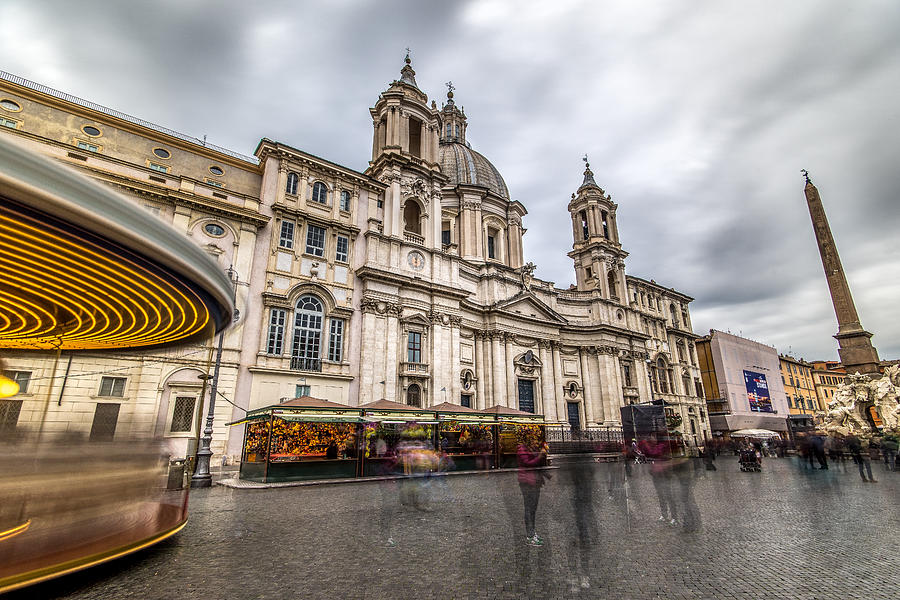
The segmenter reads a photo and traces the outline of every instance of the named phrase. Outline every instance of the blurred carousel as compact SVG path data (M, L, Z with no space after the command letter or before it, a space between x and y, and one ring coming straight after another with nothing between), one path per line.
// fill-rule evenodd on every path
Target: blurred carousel
M16 395L19 386L3 372L2 352L50 351L59 361L60 353L118 351L168 347L208 340L230 323L234 308L231 281L216 263L181 233L149 215L131 201L61 165L35 155L9 141L0 138L0 399ZM40 430L33 435L0 440L0 593L103 562L151 545L178 532L187 521L187 490L167 488L168 462L157 442L149 438L94 442L41 434L50 399L49 394L44 404Z

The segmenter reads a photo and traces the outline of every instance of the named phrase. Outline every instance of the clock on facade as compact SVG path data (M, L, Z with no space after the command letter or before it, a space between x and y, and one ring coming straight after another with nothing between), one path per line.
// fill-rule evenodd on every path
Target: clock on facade
M422 253L418 251L411 251L408 255L407 261L409 265L413 270L420 271L424 268L425 263L425 259Z

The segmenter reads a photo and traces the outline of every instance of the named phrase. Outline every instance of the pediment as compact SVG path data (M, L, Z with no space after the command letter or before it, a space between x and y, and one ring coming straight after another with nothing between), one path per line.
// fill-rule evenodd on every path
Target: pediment
M548 321L560 324L567 324L566 319L532 294L523 292L507 300L499 302L494 305L494 309L514 317L524 317Z
M431 324L428 318L422 314L417 312L411 315L401 318L401 322L405 324L416 324L427 327Z

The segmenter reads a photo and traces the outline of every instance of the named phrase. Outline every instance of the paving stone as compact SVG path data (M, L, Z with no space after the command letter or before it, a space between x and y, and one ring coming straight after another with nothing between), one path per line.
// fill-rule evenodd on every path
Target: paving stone
M897 510L900 474L878 471L879 484L862 483L853 463L833 465L829 471L807 470L795 459L767 459L761 473L739 473L736 457L721 456L715 472L703 471L689 481L700 517L697 532L657 522L660 508L648 466L636 466L627 485L621 485L622 465L592 464L594 479L588 499L572 485L572 473L560 468L542 491L537 513L537 530L546 543L539 548L525 545L522 498L514 471L431 479L425 488L402 481L363 482L273 489L237 489L218 487L191 492L190 520L183 532L151 548L112 563L10 594L7 598L142 599L418 598L515 598L732 599L789 598L796 600L894 599L900 584L895 545L900 537L900 514ZM593 518L580 538L575 507L593 506ZM401 492L411 494L409 506L400 504ZM587 575L589 587L581 587L581 575ZM680 480L674 479L674 491L680 495Z

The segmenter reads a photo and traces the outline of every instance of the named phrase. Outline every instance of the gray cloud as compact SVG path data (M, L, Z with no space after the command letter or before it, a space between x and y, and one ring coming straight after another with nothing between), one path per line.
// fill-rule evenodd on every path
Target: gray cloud
M537 275L566 288L573 280L570 221L565 206L582 179L582 154L588 152L598 183L615 197L628 271L692 295L695 330L727 329L806 357L836 358L835 321L806 208L799 169L808 168L820 189L861 316L883 358L900 356L900 322L892 316L900 288L900 245L897 241L900 147L894 135L900 116L896 100L900 79L900 6L893 2L665 2L515 2L417 3L400 1L290 2L31 2L9 1L0 31L8 49L3 69L80 96L248 154L263 135L361 170L369 159L371 124L367 109L399 72L405 47L410 45L420 87L440 103L445 96L444 81L455 81L457 102L467 108L470 142L503 172L513 197L527 206L525 254L538 264Z

